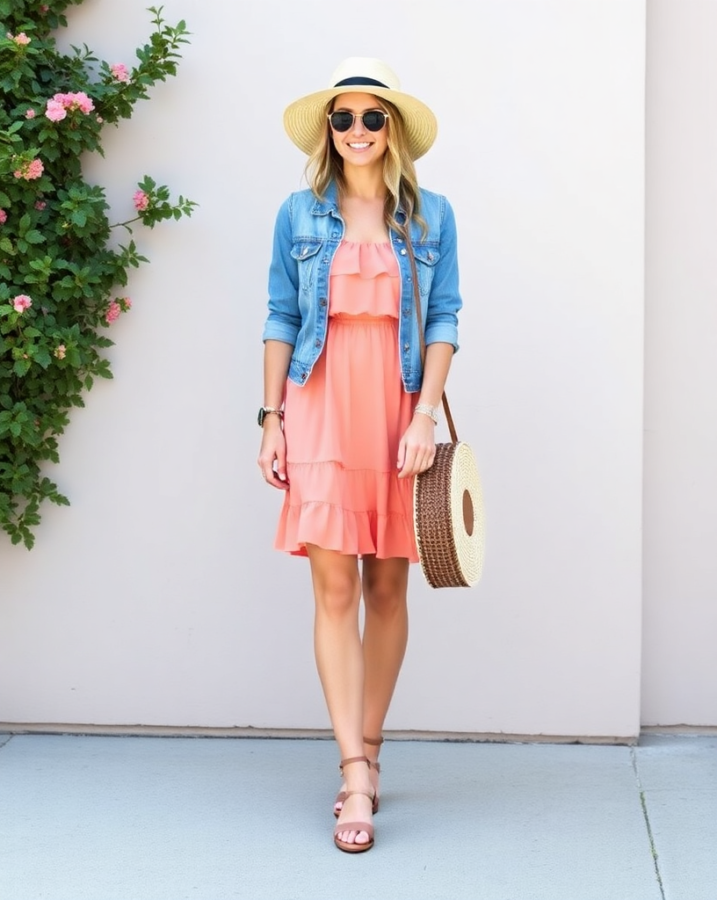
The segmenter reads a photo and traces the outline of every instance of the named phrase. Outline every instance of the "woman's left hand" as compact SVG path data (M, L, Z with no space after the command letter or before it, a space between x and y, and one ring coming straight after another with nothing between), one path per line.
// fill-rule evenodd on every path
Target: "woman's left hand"
M425 471L431 467L435 458L435 426L430 417L417 412L406 430L399 443L397 465L399 469L398 477L403 478L418 474Z

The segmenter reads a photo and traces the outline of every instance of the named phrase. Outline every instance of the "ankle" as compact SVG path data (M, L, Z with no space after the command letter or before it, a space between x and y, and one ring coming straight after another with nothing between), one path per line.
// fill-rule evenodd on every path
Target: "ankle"
M342 760L339 767L348 793L365 793L370 795L372 791L370 772L370 762L367 757L355 757Z
M381 747L384 741L384 737L372 738L364 736L363 738L364 744L364 751L369 760L369 766L379 772L380 772L380 764L378 763L378 759Z

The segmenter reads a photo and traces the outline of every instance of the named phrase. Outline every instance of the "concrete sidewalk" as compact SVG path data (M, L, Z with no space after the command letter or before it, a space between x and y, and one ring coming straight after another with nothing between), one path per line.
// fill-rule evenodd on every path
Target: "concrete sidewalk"
M646 900L717 900L717 736L646 736L636 748L619 746L388 741L384 746L381 809L376 818L376 845L370 852L353 856L339 852L332 843L332 799L338 784L336 744L323 740L246 738L122 737L0 734L0 900L318 900Z

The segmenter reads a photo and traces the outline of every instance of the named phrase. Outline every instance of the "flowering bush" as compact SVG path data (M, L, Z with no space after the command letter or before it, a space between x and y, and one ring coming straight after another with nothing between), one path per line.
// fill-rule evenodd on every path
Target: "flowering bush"
M185 22L169 27L162 18L162 7L149 9L154 27L149 43L136 50L137 64L99 62L86 46L69 54L59 53L52 33L67 25L63 10L84 0L54 0L42 4L28 0L0 0L0 301L0 523L12 541L32 548L42 502L69 503L43 469L48 462L58 463L58 437L66 428L72 407L84 405L83 392L90 390L96 377L112 378L110 366L102 351L113 344L106 331L132 304L124 292L130 269L146 261L131 238L125 245L112 240L114 227L131 234L134 221L153 228L158 221L190 215L195 203L182 197L172 203L169 190L146 175L128 197L129 218L112 226L107 218L108 208L103 188L83 181L82 154L101 151L101 128L130 117L136 101L147 98L149 87L175 74L181 45L188 42Z

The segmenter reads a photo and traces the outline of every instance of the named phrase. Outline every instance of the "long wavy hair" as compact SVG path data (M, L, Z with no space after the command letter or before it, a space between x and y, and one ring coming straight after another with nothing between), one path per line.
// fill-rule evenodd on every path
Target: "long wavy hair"
M384 220L388 228L408 237L409 226L412 221L418 224L424 237L429 230L421 215L418 183L414 163L409 153L404 123L397 106L382 98L376 96L377 106L387 114L387 150L383 158L383 177L387 190L384 206ZM322 199L329 184L334 181L338 187L339 203L347 188L343 168L343 160L333 144L328 114L332 111L336 97L327 104L324 115L326 131L307 161L305 172L307 182L317 198ZM396 217L399 207L406 213L405 223L401 224Z

